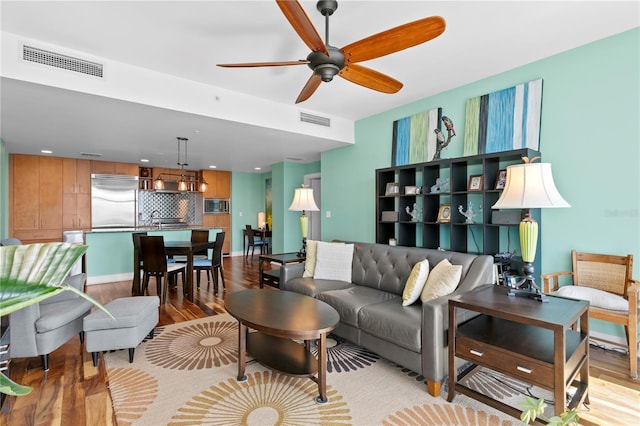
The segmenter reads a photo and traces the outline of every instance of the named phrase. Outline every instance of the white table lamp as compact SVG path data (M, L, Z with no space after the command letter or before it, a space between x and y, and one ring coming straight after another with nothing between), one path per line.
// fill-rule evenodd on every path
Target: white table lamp
M526 278L518 285L524 285L526 295L541 301L545 301L543 295L536 284L533 276L534 272L533 262L536 256L538 232L538 224L530 215L530 208L557 208L570 207L557 190L553 179L550 163L532 163L524 156L524 164L508 166L507 170L505 187L498 201L493 205L491 209L524 209L524 216L519 226L521 250L523 262L523 271ZM509 294L517 294L516 291Z
M305 213L305 211L320 211L314 200L313 193L313 189L303 186L295 189L294 198L290 207L289 208L290 211L301 211L302 213L300 219L301 232L302 236L302 247L298 254L299 257L306 257L306 240L308 233L308 218Z

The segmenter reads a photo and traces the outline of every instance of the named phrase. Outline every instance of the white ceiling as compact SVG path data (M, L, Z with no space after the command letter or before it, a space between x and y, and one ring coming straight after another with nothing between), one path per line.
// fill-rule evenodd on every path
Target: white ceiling
M273 1L69 1L1 1L1 30L5 32L50 44L212 86L263 98L275 103L292 105L312 71L305 66L235 69L216 68L215 63L278 61L305 59L309 52ZM330 43L338 47L407 22L433 15L443 16L448 24L444 34L430 42L362 64L404 82L404 87L398 94L381 94L338 78L322 85L302 107L311 112L355 120L427 97L635 27L640 25L640 7L638 1L344 1L330 20ZM345 145L340 141L236 123L215 118L151 106L6 78L3 72L1 91L1 134L10 153L37 153L46 147L59 156L79 157L79 152L101 152L103 160L136 162L145 156L155 166L173 166L177 159L176 136L189 137L189 168L198 169L214 164L221 169L238 171L269 170L271 165L289 158L302 162L317 160L320 152ZM320 35L324 38L324 20L311 1L302 1L303 6Z

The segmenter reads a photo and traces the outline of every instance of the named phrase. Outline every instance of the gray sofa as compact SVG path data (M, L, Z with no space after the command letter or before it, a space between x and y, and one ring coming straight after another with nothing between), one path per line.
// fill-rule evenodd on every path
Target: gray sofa
M447 373L447 359L448 299L481 285L493 282L493 259L489 256L437 250L366 243L354 243L351 283L339 281L303 278L304 264L288 264L281 267L281 290L293 291L314 297L334 307L340 315L340 322L335 334L370 350L387 359L423 375L427 382L429 394L436 396L440 394L440 385ZM414 265L425 258L429 260L430 270L443 259L448 259L453 265L462 265L462 276L458 287L451 295L438 298L423 304L419 300L408 307L402 307L402 295L405 283ZM462 310L455 310L459 313L457 321L465 321L469 314Z

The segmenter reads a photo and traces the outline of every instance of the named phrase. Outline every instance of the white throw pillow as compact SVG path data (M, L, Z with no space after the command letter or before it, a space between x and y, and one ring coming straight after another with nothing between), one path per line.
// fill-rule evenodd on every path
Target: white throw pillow
M316 265L317 245L318 241L314 240L306 240L306 248L305 269L303 273L303 277L313 277L314 275Z
M429 273L429 263L428 258L415 264L405 284L403 295L403 299L402 306L408 306L414 303L419 298L424 287Z
M572 285L567 285L559 288L556 294L560 296L589 301L591 306L606 309L621 311L628 311L629 307L628 301L621 296L606 292L602 290Z
M319 241L317 243L316 264L314 274L314 279L325 279L351 282L354 244L334 243L330 243Z
M430 272L420 298L423 303L452 293L457 287L460 281L462 272L462 265L453 265L446 259L444 259L433 268Z

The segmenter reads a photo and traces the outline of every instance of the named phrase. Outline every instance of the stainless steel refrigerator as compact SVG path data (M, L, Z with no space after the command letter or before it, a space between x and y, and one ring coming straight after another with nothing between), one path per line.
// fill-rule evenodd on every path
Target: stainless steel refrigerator
M92 188L91 192L92 212L92 228L129 228L136 227L137 221L138 177L133 176L92 174L91 182Z

